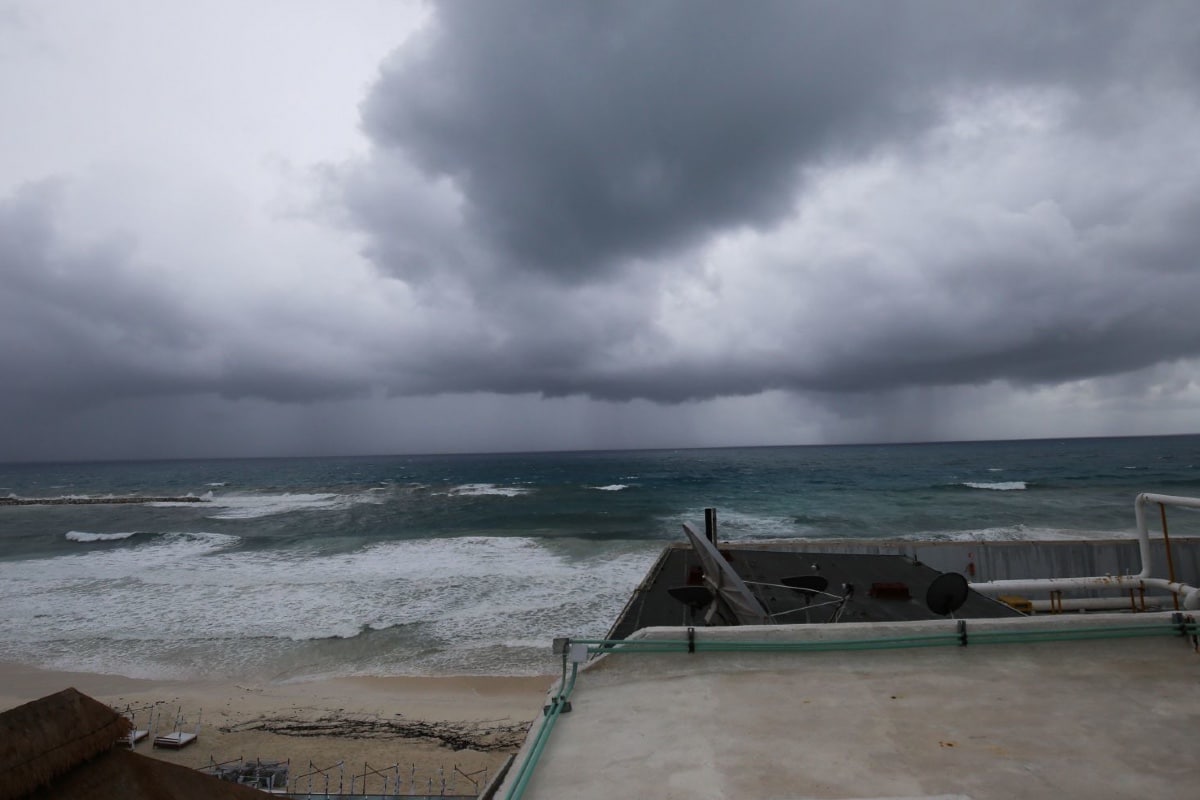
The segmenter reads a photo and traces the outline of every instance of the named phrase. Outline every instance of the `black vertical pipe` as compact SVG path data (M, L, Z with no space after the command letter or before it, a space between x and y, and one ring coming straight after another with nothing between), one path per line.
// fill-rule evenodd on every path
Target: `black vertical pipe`
M705 530L706 538L716 546L718 538L716 512L716 508L704 508L705 520Z

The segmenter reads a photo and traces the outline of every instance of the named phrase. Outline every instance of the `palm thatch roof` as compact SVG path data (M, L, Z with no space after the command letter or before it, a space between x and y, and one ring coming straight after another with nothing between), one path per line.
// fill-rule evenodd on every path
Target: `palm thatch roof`
M121 748L117 748L71 771L44 787L27 796L26 800L133 800L268 800L270 795L247 786L225 781L183 766L162 761Z
M112 797L127 800L260 800L267 795L254 789L218 779L187 768L143 756L113 745L127 735L132 724L107 706L73 689L69 689L0 713L0 800L67 800L107 800Z
M80 764L112 748L131 728L130 722L107 706L79 692L72 687L51 695L25 704L0 714L0 800L20 797Z

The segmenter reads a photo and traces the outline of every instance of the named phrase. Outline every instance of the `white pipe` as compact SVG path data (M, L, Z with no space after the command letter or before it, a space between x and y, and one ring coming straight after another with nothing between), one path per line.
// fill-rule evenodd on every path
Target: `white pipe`
M1200 610L1200 589L1184 583L1173 582L1160 578L1139 579L1133 576L1105 576L1088 578L1010 580L968 584L972 589L986 595L998 595L1007 593L1060 591L1074 589L1112 589L1125 590L1158 588L1180 595L1186 610Z
M1200 509L1200 498L1167 495L1148 493L1141 493L1135 499L1135 515L1142 561L1142 570L1139 574L1140 577L1149 577L1151 566L1151 560L1149 538L1144 508L1148 503L1153 503Z
M1091 610L1106 610L1121 609L1130 610L1130 601L1128 597L1106 597L1104 598L1065 598L1058 602L1051 600L1030 600L1033 610L1040 612ZM1148 609L1158 609L1167 606L1170 602L1169 598L1161 596L1153 596L1145 599L1145 604Z
M1107 576L1068 578L1023 579L1001 580L969 584L971 589L986 595L996 595L1014 592L1034 592L1079 589L1139 589L1156 579L1143 579L1133 574L1123 576Z
M1141 493L1134 500L1141 568L1137 574L1126 575L1067 578L1000 580L969 584L971 589L987 595L995 595L1012 592L1035 592L1074 589L1141 589L1149 587L1163 588L1183 596L1185 609L1193 610L1200 609L1200 588L1159 578L1151 578L1152 561L1149 537L1144 510L1146 504L1155 503L1200 509L1200 498L1196 498L1147 493Z

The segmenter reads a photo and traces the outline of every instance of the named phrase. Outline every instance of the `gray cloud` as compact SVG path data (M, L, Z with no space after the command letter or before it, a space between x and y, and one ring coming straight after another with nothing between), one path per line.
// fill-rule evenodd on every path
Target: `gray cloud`
M354 219L369 237L369 254L381 268L419 285L436 280L461 280L494 337L477 350L441 354L413 387L645 398L666 402L770 390L875 392L910 385L948 386L1002 380L1034 385L1111 374L1200 354L1200 330L1188 310L1200 293L1195 225L1200 193L1193 141L1200 140L1196 61L1200 29L1183 4L1009 4L985 9L956 3L813 4L788 2L744 9L691 3L469 7L446 3L422 41L392 57L362 108L374 153L344 177ZM439 236L454 252L422 247L408 224L380 220L382 207L403 218L409 197L368 190L399 163L422 172L455 198ZM690 292L695 310L674 304Z
M193 55L177 74L162 48L149 49L163 73L145 73L134 37L109 67L146 80L171 115L124 96L112 130L63 150L98 95L39 8L18 9L20 39L0 56L37 69L40 80L0 83L16 107L13 141L0 158L0 444L0 456L70 452L74 440L111 455L720 444L1175 430L1192 427L1200 391L1200 150L1200 20L1189 3L761 2L748 9L716 2L433 4L427 25L392 53L368 84L346 64L320 97L346 99L345 85L361 86L361 141L300 102L283 61L236 93L214 92L205 102L239 98L207 131L185 102L253 68L263 36L246 29L242 67L205 69L202 48L166 14L147 22ZM310 50L291 41L274 52L302 56L295 73L314 76ZM309 119L305 146L291 153L279 143ZM245 144L232 120L251 120ZM53 107L77 116L38 118Z
M807 164L862 156L875 147L923 131L936 115L939 96L955 88L1064 84L1092 94L1132 67L1159 80L1195 42L1158 14L1113 4L1012 4L986 9L955 3L763 3L751 11L725 3L670 2L589 4L533 2L497 5L442 4L424 41L394 56L363 106L364 126L380 152L401 151L431 175L451 177L464 194L471 227L515 264L580 281L628 258L653 258L737 225L768 226L790 213L798 180ZM1152 76L1139 63L1149 55L1155 63ZM385 230L375 229L377 241L391 239Z
M8 198L0 198L0 307L0 371L8 379L4 405L20 404L26 411L51 403L62 406L100 405L121 398L202 393L301 402L360 393L369 385L360 374L348 374L329 358L305 359L295 330L270 330L271 323L289 314L286 302L248 322L265 330L256 333L225 324L239 309L223 309L206 298L192 295L176 271L146 261L132 235L115 236L81 247L67 242L58 227L67 186L59 180L24 186Z

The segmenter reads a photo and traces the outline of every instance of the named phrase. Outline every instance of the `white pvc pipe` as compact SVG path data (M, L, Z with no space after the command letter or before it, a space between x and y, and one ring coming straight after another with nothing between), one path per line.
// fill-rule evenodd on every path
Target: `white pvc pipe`
M1148 493L1141 493L1135 499L1135 517L1137 525L1142 562L1142 571L1139 577L1149 577L1151 564L1149 537L1144 509L1147 504L1154 503L1200 509L1200 498L1196 498Z
M1059 601L1049 600L1030 600L1032 607L1035 611L1042 612L1092 610L1129 610L1131 606L1130 599L1126 596L1098 598L1064 598ZM1170 606L1170 598L1156 595L1152 597L1145 598L1146 609L1158 609ZM1139 599L1138 603L1139 609L1142 603Z
M1134 500L1141 567L1139 573L1130 575L1065 578L1001 580L969 584L971 588L983 594L992 595L1013 592L1035 592L1074 589L1137 589L1151 587L1162 588L1183 595L1185 608L1192 610L1200 609L1200 588L1159 578L1151 578L1152 558L1144 507L1150 503L1155 503L1200 509L1200 498L1185 497L1148 493L1141 493Z

